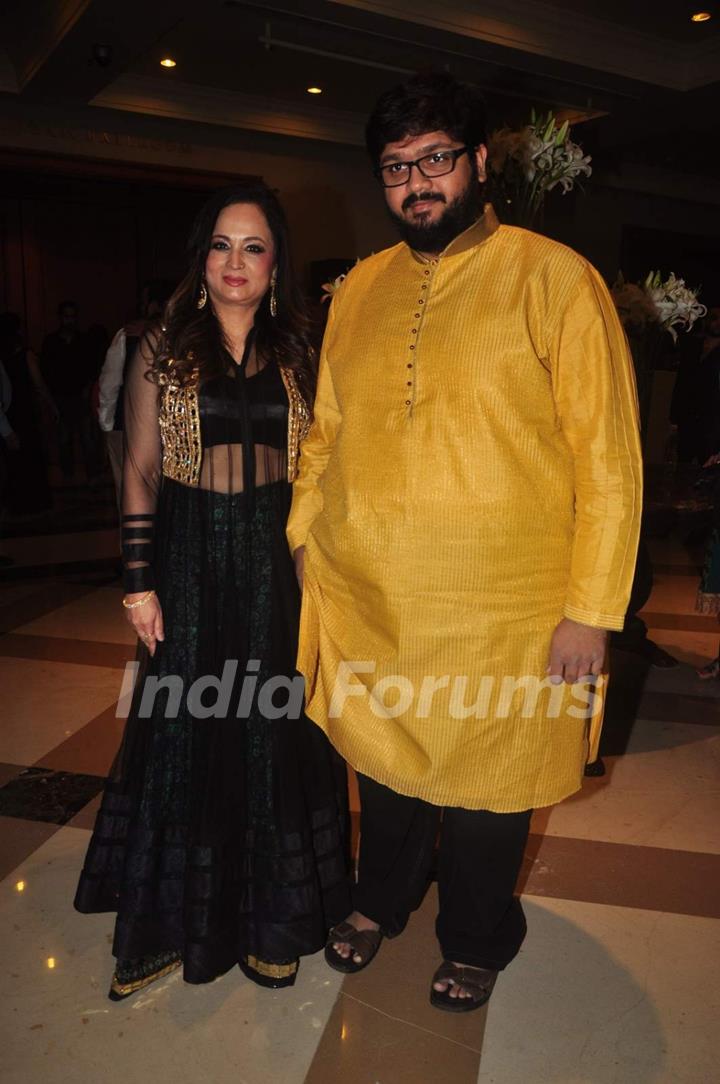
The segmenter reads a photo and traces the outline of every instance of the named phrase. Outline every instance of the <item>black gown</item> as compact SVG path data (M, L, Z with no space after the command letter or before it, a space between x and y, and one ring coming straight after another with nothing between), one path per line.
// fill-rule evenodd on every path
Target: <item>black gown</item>
M287 396L279 369L272 363L247 376L249 349L240 367L227 354L227 374L201 385L199 400L203 456L199 487L187 486L160 475L162 444L158 424L157 385L149 381L139 354L130 367L125 396L126 459L123 510L145 517L141 554L153 549L152 565L166 632L153 657L140 646L138 678L122 744L111 770L74 901L80 912L117 911L113 951L126 978L142 974L143 960L156 967L181 957L186 982L206 983L237 964L256 981L282 986L296 958L322 948L329 928L350 912L347 788L344 767L322 733L302 712L301 681L295 670L300 596L284 531L292 494L287 478Z

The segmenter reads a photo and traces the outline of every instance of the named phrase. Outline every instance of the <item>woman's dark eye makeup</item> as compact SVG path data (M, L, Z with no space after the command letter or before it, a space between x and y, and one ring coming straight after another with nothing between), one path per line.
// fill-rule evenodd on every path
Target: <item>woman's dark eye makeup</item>
M244 246L246 252L253 254L261 254L265 253L266 249L262 244L252 242ZM228 242L221 239L217 239L211 243L211 248L215 250L225 250L230 247Z

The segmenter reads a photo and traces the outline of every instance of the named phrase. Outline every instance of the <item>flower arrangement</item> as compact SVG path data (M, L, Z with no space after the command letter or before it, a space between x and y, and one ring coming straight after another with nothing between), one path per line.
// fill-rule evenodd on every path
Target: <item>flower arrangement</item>
M677 341L677 327L689 332L697 320L706 314L706 307L698 301L699 290L687 286L684 280L671 273L664 282L660 271L651 271L640 283L627 283L620 272L610 291L624 327L635 334L642 333L650 323L657 324L660 330L666 331Z
M331 301L334 295L341 285L347 276L347 272L337 276L335 279L322 285L322 290L321 303Z
M651 301L657 313L657 319L663 329L669 332L675 342L677 341L677 328L683 328L687 333L691 330L695 322L706 315L707 308L698 301L699 290L688 287L683 279L679 278L673 273L663 282L660 271L650 271L642 285L646 294Z
M340 274L333 280L322 285L322 290L321 303L331 301L333 297L344 281L351 268L345 272ZM361 258L357 257L353 266L357 266L361 262Z
M583 153L582 148L569 138L569 125L567 121L560 124L552 111L543 117L538 117L533 109L529 124L519 130L503 128L491 134L488 146L488 163L493 192L497 194L497 210L499 215L519 225L529 226L535 221L546 194L560 185L563 195L572 190L581 177L588 177L592 174L591 158Z

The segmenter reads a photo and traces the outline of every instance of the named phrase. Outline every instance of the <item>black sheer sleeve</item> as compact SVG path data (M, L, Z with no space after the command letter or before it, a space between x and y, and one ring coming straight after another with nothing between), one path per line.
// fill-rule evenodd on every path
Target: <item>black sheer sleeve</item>
M162 449L159 421L159 386L149 377L153 359L153 341L145 336L129 364L125 383L124 402L124 455L122 497L122 521L121 536L124 572L123 585L126 593L148 591L155 586L153 563L155 514L162 471Z

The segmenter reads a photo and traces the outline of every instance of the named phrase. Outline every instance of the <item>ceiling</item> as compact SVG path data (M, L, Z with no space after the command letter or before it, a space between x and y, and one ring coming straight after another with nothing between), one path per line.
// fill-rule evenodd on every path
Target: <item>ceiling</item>
M561 110L586 124L582 141L596 153L704 172L714 170L720 108L720 4L705 6L714 18L694 25L689 16L702 5L681 0L489 0L412 0L204 0L122 0L6 0L0 20L0 37L6 52L0 59L0 99L137 113L228 129L250 129L333 143L361 144L364 119L380 92L415 70L442 66L483 88L494 124L522 122L531 106ZM162 69L158 61L169 54L178 62L174 69ZM320 85L323 95L308 96L308 85Z

